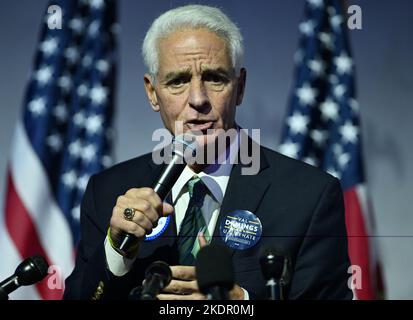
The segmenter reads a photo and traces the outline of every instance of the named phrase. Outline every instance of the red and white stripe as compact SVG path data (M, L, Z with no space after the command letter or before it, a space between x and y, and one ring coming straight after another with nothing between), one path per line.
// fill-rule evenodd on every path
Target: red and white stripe
M9 298L16 299L61 299L63 291L63 281L70 273L74 266L74 251L72 235L68 224L62 212L58 206L51 191L46 173L29 140L23 124L18 122L12 144L10 163L8 173L6 194L3 218L0 222L0 253L2 257L0 265L0 277L4 278L12 274L19 263L25 258L37 253L44 255L50 266L54 266L53 270L60 270L60 274L50 274L46 279L31 287L22 287L15 291Z
M348 238L349 254L352 265L360 266L362 275L361 280L361 288L353 290L356 299L361 300L366 300L377 299L376 293L378 288L375 287L376 281L379 275L376 274L378 265L377 252L375 242L375 237L371 237L374 233L374 220L370 213L366 189L364 185L359 185L349 189L344 192L344 197Z

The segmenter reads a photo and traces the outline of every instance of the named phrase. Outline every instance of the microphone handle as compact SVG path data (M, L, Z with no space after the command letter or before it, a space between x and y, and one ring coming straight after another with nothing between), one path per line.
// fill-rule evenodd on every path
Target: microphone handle
M268 280L266 284L267 290L267 296L269 300L279 300L280 298L281 289L278 283L272 278Z
M161 175L159 179L157 179L153 188L158 195L162 201L166 198L170 191L184 169L186 165L183 161L182 157L178 155L174 155L171 161L164 170ZM134 235L125 233L118 250L125 255L129 250L129 249L135 245L138 240Z
M20 286L18 282L18 277L15 275L13 275L11 276L0 283L0 290L7 294L11 293L12 292ZM0 294L2 294L1 292Z
M9 299L7 291L1 287L0 288L0 301L4 301Z

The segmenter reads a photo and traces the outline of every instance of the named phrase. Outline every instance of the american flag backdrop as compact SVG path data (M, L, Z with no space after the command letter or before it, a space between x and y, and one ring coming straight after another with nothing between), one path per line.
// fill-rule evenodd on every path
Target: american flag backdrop
M344 193L349 252L352 265L361 266L361 287L353 288L357 299L377 299L378 281L380 274L376 248L374 242L374 223L368 203L365 176L363 171L361 131L360 127L359 106L355 96L354 64L346 32L347 22L343 4L338 0L306 0L304 20L299 24L300 38L299 48L295 56L296 67L295 74L295 81L283 130L282 139L279 150L286 155L319 167L340 179Z
M60 299L63 292L63 281L71 272L74 266L74 255L79 236L80 201L90 176L111 164L111 132L114 104L116 45L116 0L57 0L50 3L59 7L63 12L61 29L50 29L51 12L45 11L40 40L36 49L34 65L25 94L22 114L16 126L9 163L5 203L0 218L0 279L11 275L21 260L37 253L43 255L51 266L49 276L35 286L20 288L10 297L16 299Z

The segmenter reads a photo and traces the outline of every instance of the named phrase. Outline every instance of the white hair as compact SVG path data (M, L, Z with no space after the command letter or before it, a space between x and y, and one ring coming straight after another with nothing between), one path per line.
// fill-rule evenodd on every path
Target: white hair
M142 53L145 64L154 81L158 73L159 63L159 54L158 50L159 40L166 37L173 32L190 28L194 29L205 28L216 34L226 42L231 56L233 69L237 75L241 66L244 52L243 43L243 39L239 29L220 9L213 7L202 5L186 5L168 11L159 16L152 24L145 37L142 47Z

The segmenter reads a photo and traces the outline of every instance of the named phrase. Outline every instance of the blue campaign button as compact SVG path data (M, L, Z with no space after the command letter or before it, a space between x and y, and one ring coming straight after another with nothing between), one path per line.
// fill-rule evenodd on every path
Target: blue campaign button
M170 221L171 217L172 216L168 216L166 217L162 217L158 219L158 225L152 231L148 236L147 234L144 241L150 241L155 239L161 235L166 229Z
M237 210L225 215L220 222L220 235L225 244L234 249L243 250L250 248L257 244L261 237L262 231L262 224L258 217L250 211L242 210Z

